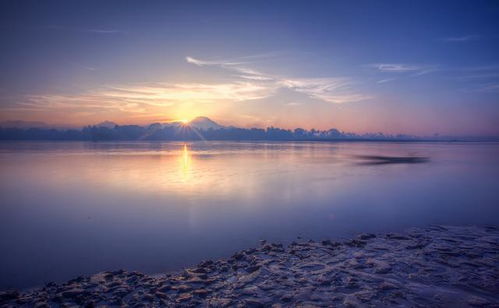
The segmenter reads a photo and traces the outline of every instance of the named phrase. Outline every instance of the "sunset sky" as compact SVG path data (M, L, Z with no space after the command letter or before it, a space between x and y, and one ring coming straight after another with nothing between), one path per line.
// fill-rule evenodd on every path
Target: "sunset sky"
M62 125L80 126L109 120L122 124L145 124L207 116L221 124L245 127L334 128L357 133L370 132L460 135L499 135L499 1L225 1L3 1L0 6L0 120L42 121Z

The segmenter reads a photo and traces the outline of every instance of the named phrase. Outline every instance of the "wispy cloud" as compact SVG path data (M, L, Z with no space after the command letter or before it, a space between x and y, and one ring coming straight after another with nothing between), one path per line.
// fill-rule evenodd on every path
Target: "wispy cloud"
M68 61L66 62L70 64L78 67L88 71L95 71L98 69L96 68L91 66L80 64L82 63L72 61Z
M82 32L94 33L99 34L120 34L124 33L123 31L108 29L81 29Z
M152 83L129 85L109 86L75 95L31 95L26 97L24 101L11 108L16 110L33 111L66 111L72 113L79 113L96 114L108 112L116 112L140 116L157 116L166 107L176 107L186 104L217 104L227 102L247 101L264 98L271 94L271 88L248 82L235 82L233 83L210 84L194 83L177 84L163 83Z
M363 101L370 98L369 96L359 93L353 92L351 88L352 83L350 79L346 78L312 78L308 79L283 79L278 81L278 84L289 89L291 89L309 96L313 98L332 103L342 104L343 103Z
M441 41L455 43L460 43L464 42L473 41L477 40L481 38L479 35L463 35L465 36L449 37L448 37L440 39Z
M226 60L210 61L202 60L187 56L186 59L187 62L198 66L216 66L238 73L240 78L246 79L255 80L265 81L274 79L270 75L260 72L251 68L247 67L248 62L243 61L231 60Z
M405 64L381 63L377 63L379 64L371 64L370 66L382 72L393 72L397 73L402 72L408 72L417 71L421 69L421 67L420 66Z
M188 56L185 58L188 63L194 64L200 66L209 66L214 65L228 67L236 65L240 65L244 63L245 62L241 62L223 61L224 60L218 61L208 61L197 59Z
M114 29L98 28L82 28L68 27L55 25L50 26L45 27L46 29L57 30L70 31L86 33L102 34L106 35L107 34L123 34L126 32L119 30Z
M474 66L462 67L456 67L448 69L449 72L452 72L452 77L459 80L469 81L468 82L476 80L488 80L493 81L499 79L499 65L495 64L491 64L489 65Z
M242 61L207 61L198 59L191 57L186 57L186 62L200 66L218 66L231 71L239 73L236 77L257 82L261 85L273 89L286 88L306 95L312 98L331 103L341 103L356 102L370 98L369 96L359 93L353 90L353 82L348 78L335 77L325 78L290 78L261 72L252 68L248 67L246 62Z
M350 78L342 77L310 78L291 78L264 73L251 67L244 61L209 61L187 57L187 62L200 67L216 66L228 71L229 80L224 82L214 83L192 82L183 83L157 82L105 85L95 89L76 94L54 94L32 95L26 96L22 102L10 107L9 111L23 112L60 113L62 112L83 118L97 116L104 117L120 115L130 118L155 119L166 114L175 114L175 111L184 110L190 114L195 106L196 113L201 113L234 103L265 99L280 94L279 90L285 89L307 96L312 99L328 103L341 104L361 101L371 98L355 89L355 83ZM299 96L292 99L290 106L297 106L307 103L306 99L299 102Z
M403 74L409 74L414 77L419 76L433 72L437 70L437 66L431 65L401 64L403 63L376 63L367 65L368 67L373 68L379 72L384 73L394 73L402 75ZM389 79L382 79L380 83L386 82L395 80L391 78Z
M137 99L143 101L149 101L157 103L167 102L176 103L186 101L200 103L213 103L221 101L242 101L258 99L268 96L271 89L260 85L248 82L235 82L233 83L207 84L199 83L174 84L162 83L148 84L140 86L134 86L110 87L109 90L104 90L100 92L101 96L114 97L127 100L132 99Z
M395 78L389 78L385 79L382 79L377 81L378 84L381 84L389 82L396 80Z
M499 83L495 82L497 83L489 83L481 85L473 90L473 92L492 93L494 93L499 92Z
M459 71L471 72L475 72L484 71L482 72L491 71L499 71L499 64L489 64L491 65L472 66L464 67L460 67L453 69Z
M243 78L244 79L260 81L269 81L274 79L266 76L258 75L240 75L239 77Z

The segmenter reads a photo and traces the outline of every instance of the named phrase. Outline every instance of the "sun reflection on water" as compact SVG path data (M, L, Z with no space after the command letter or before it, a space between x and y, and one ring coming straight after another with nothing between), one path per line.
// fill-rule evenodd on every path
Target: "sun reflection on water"
M192 161L191 154L188 148L187 144L184 144L182 149L182 153L180 159L180 169L182 181L185 182L189 181L192 175L191 171L192 167Z

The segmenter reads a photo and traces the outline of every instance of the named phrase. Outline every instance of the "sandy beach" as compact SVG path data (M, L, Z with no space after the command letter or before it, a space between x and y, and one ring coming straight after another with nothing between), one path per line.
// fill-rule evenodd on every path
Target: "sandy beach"
M62 284L49 283L43 287L21 291L1 291L0 296L1 307L74 307L78 306L97 307L161 307L165 306L200 307L382 307L390 306L415 307L499 307L499 229L495 227L455 226L434 226L422 229L411 229L399 234L361 234L350 240L339 242L325 240L320 242L310 241L294 242L287 246L263 241L259 247L240 251L227 259L203 261L196 266L172 273L147 275L138 272L116 271L99 273L89 277L79 277Z

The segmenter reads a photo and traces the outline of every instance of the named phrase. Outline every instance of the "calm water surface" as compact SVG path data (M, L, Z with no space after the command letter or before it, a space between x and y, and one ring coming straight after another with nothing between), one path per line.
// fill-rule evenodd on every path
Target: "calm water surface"
M0 143L0 288L15 287L29 287L52 281L63 281L79 275L120 268L152 273L181 268L204 259L230 256L236 250L257 245L259 239L287 242L298 237L318 239L347 237L360 232L384 232L431 224L499 224L499 144L491 143L240 143L233 142L185 143ZM403 155L414 154L431 157L430 163L367 165L359 162L355 155Z

